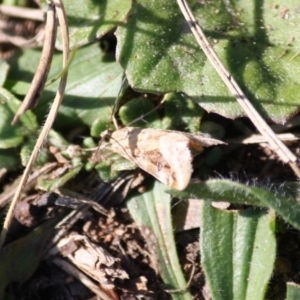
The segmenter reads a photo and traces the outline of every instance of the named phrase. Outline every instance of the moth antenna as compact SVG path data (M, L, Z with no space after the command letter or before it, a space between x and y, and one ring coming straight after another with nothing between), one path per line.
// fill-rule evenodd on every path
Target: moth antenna
M128 124L125 126L130 126L134 123L141 120L145 122L146 124L147 122L144 118L154 112L165 102L165 98L163 98L159 103L158 105L153 108L153 109L148 112L144 114L143 114L137 118L132 121Z
M101 144L102 146L103 142L107 142L111 139L110 138L112 131L112 129L109 129L108 127L108 129L104 131L101 135L101 139L100 140L97 148L96 151L92 157L92 161L95 165L99 159L97 158L100 157Z
M120 129L117 121L116 114L118 110L117 108L119 103L120 96L125 83L127 79L126 76L124 76L117 96L115 100L115 102L111 109L111 115L109 121L109 122L106 126L106 130L101 134L101 138L100 140L96 151L92 158L92 162L95 163L98 161L98 157L100 152L101 145L103 144L103 141L108 141L111 135L112 131L113 130L109 128L109 124L112 122L116 130ZM109 137L109 138L106 137L110 136Z
M116 97L114 106L112 107L112 111L111 115L110 120L113 124L117 131L119 128L119 126L117 120L116 115L119 109L120 103L120 96L125 83L127 79L125 75L121 84L121 86L118 93L117 97Z
M101 139L99 143L99 145L95 154L92 161L95 163L96 163L97 159L97 157L100 151L101 145L103 142L104 141L109 142L109 141L111 138L112 130L107 127L107 129L101 137ZM115 104L113 107L111 118L112 121L117 131L118 130L121 128L118 125L117 120L115 116L117 111L116 109L121 91L121 88L120 90ZM163 98L158 105L148 112L147 113L142 115L125 126L130 126L131 124L140 120L141 120L145 119L143 118L157 110L165 101L165 98ZM124 84L126 77L125 77L122 83L122 85ZM116 144L117 143L119 142L115 140ZM145 120L144 120L145 122L147 121ZM134 163L138 164L135 162L134 162ZM126 153L125 149L124 150Z
M111 116L110 118L110 122L112 122L116 130L120 129L116 116L119 110L120 104L120 96L125 83L127 79L125 75L119 90L118 95L112 108ZM107 124L107 128L103 135L101 135L101 139L98 146L95 154L92 159L93 163L96 163L98 155L100 151L101 146L103 142L104 141L108 142L111 137L112 130L111 130ZM158 105L148 112L142 115L125 126L129 126L134 123L140 120L144 120L145 122L147 121L143 119L150 114L157 110L165 101L165 98L163 98Z

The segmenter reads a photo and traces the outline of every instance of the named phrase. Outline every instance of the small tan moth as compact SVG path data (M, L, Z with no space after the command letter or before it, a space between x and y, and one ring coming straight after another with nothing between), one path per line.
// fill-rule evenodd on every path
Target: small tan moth
M192 161L193 157L191 149L195 150L199 153L206 147L214 145L223 144L221 141L200 135L168 130L154 129L147 128L145 129L130 127L126 127L113 132L108 135L107 133L102 135L111 142L111 149L125 158L133 162L139 167L156 178L163 183L172 188L178 190L182 190L186 188L190 180L192 172Z

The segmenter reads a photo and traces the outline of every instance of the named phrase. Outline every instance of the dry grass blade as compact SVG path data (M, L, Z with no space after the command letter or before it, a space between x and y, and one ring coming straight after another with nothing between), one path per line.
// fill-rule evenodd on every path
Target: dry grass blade
M44 44L40 61L29 90L26 96L18 110L11 124L16 124L22 114L26 111L34 107L42 94L50 68L55 46L56 37L57 31L57 25L56 10L53 4L49 4L47 14L47 18L45 30L45 35Z
M14 184L7 187L8 188L4 187L4 191L0 194L0 208L1 208L7 205L13 197L15 193L15 187L17 186L19 178L14 182ZM32 173L27 182L27 185L29 185L37 181L37 179L43 175L44 174L49 172L57 166L57 163L55 162L51 163L48 163L41 168L36 171Z
M26 184L33 165L37 158L39 152L51 128L54 121L63 98L64 93L66 86L68 73L66 71L61 79L59 87L47 118L43 128L42 129L24 172L17 189L11 204L8 211L3 227L0 238L0 250L2 247L4 242L10 225L12 220L14 211L21 194L23 188ZM69 38L67 21L66 16L64 9L63 3L59 0L55 0L50 3L54 5L58 17L62 35L63 45L63 68L67 65L69 57Z
M268 142L267 141L265 137L261 135L257 134L254 134L250 136L241 137L234 139L228 140L225 142L230 143L251 144L264 143ZM292 141L296 141L300 139L300 135L299 134L285 133L283 134L277 134L278 138L283 141L287 141L291 142Z
M44 12L39 9L34 9L30 8L13 6L9 5L1 4L0 7L0 12L5 15L8 16L14 17L27 19L39 21L43 22L44 20Z
M220 76L239 104L256 127L259 132L265 137L271 147L277 154L283 162L288 163L300 179L300 171L296 165L297 158L277 136L268 125L256 110L243 92L224 66L211 46L185 0L177 0L179 6L187 22L199 45Z
M69 274L76 278L93 292L101 298L99 299L108 300L114 300L120 299L114 290L106 290L100 287L98 283L96 283L70 263L63 259L57 257L52 260L52 262Z

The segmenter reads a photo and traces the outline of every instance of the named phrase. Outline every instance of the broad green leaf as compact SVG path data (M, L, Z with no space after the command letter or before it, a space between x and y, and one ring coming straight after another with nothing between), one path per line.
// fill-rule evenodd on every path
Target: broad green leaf
M120 22L124 20L131 6L131 0L104 0L100 1L84 0L79 0L75 1L71 0L63 0L68 20L70 39L70 44L71 48L78 47L93 42L101 37L120 24ZM61 50L62 46L60 39L57 45Z
M6 149L16 147L22 143L23 139L27 136L32 136L33 133L36 132L38 126L36 120L34 116L31 112L28 112L21 117L19 122L16 126L11 125L11 122L17 109L20 104L20 101L4 88L0 88L0 98L1 102L0 107L0 149Z
M172 191L172 194L184 198L190 198L200 199L217 202L217 201L259 206L271 208L288 222L300 231L300 205L293 194L288 193L284 190L281 192L287 196L281 196L277 193L281 191L276 191L272 192L262 188L253 187L228 180L209 180L205 182L192 183L182 192Z
M18 282L23 283L31 276L38 266L43 254L44 248L50 237L54 232L54 225L58 222L60 217L56 217L46 222L42 225L26 236L15 241L5 246L0 255L0 299L6 299L3 297L5 286L11 282Z
M265 1L261 4L251 1L243 1L223 2L216 1L204 2L193 1L192 9L195 15L217 53L231 74L236 80L255 106L264 116L277 122L284 122L299 109L298 95L300 91L299 78L299 72L300 55L297 56L300 44L300 39L296 39L300 17L297 10L298 1L291 0L281 5L272 0ZM245 115L242 111L196 43L175 1L168 0L154 1L139 0L134 2L125 26L119 27L117 33L117 58L125 70L130 85L136 90L157 93L181 91L193 98L206 110L215 112L230 118ZM287 10L286 15L282 15L283 8Z
M276 255L276 241L274 231L275 216L271 213L267 213L256 209L249 209L237 212L223 211L212 207L209 203L205 203L202 210L201 218L202 222L200 238L201 256L202 264L209 287L211 295L213 300L257 300L264 299L265 292L272 272Z
M123 70L111 57L102 53L97 45L94 45L77 50L74 60L70 67L67 86L64 99L60 109L60 113L56 122L61 122L64 127L68 121L79 120L93 129L93 124L98 122L98 120L106 124L104 130L109 122L114 101L118 94L122 83Z
M60 111L55 123L56 128L62 127L64 129L73 128L76 126L84 124L92 127L91 130L94 135L99 135L100 132L104 130L109 122L113 105L121 86L123 71L119 64L115 62L112 56L102 53L98 45L94 44L77 50L70 66L67 86L64 99L60 108ZM20 94L21 92L25 93L28 91L20 90L19 79L31 81L39 58L40 52L32 50L26 50L16 62L11 62L11 69L13 70L9 75L10 82L9 83L13 91ZM42 123L50 105L53 100L58 82L47 87L34 111ZM61 71L62 58L61 54L55 54L53 60L49 76L50 78ZM102 126L96 130L92 128L101 122Z
M37 50L27 49L28 50L23 50L16 53L14 57L8 60L10 68L7 79L5 83L5 88L6 88L15 93L20 95L25 96L29 88L40 59L41 53L41 49ZM52 65L52 70L50 69L49 77L53 76L54 74L59 72L61 68L61 64L59 67L54 70Z
M296 300L300 299L300 286L297 284L290 282L288 283L287 284L287 295L286 300Z
M165 191L165 186L156 181L153 188L150 190L137 196L132 196L127 202L127 206L133 218L140 228L142 232L147 233L146 240L150 244L148 244L151 255L156 260L158 268L165 284L168 289L185 289L186 283L179 263L173 234L173 230L171 218L171 197ZM171 295L173 299L192 299L190 293L182 291L183 292L173 293Z

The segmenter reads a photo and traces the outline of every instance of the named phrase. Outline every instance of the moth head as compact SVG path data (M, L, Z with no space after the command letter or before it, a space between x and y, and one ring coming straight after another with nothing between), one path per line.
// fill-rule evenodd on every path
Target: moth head
M111 138L111 136L113 132L113 130L112 129L108 129L104 131L101 133L101 140L105 142L109 142Z

